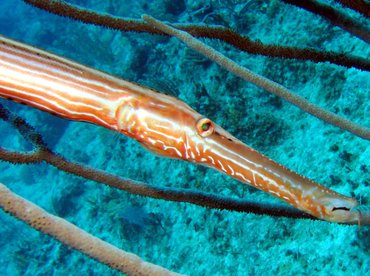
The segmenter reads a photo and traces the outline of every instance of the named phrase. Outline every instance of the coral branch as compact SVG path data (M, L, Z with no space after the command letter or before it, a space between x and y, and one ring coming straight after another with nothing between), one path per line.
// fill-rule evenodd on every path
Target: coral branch
M265 44L259 41L254 41L245 36L243 36L230 29L218 26L210 26L199 24L172 24L177 28L187 32L196 37L208 38L221 40L243 51L253 54L290 59L307 60L318 63L321 62L328 62L349 68L353 67L361 70L370 71L370 62L366 59L341 53L337 53L329 51L321 51L313 49L282 46ZM125 32L146 32L144 33L167 35L161 31L140 20L127 18L123 18L97 12L72 5L62 1L28 0L24 0L24 2L57 15L70 18L85 23L92 24Z
M245 80L254 84L282 98L295 105L304 111L326 122L348 131L364 139L370 140L370 128L361 126L352 122L309 102L304 98L294 94L294 93L283 86L255 73L237 64L219 52L201 42L186 32L174 28L147 15L143 15L143 19L157 28L170 35L176 37L191 48L217 63L222 67Z
M6 186L0 183L0 207L6 212L29 225L33 228L39 231L51 236L64 244L73 248L112 268L124 273L131 275L180 275L161 267L142 260L139 256L122 250L92 235L63 219L59 217L50 214L41 208L9 190Z
M334 0L337 2L341 4L342 6L347 7L355 11L360 13L364 16L370 18L370 2L367 2L363 0Z
M352 34L370 45L370 29L357 22L347 15L337 10L330 6L323 3L319 3L318 1L310 0L304 0L306 1L298 0L283 0L283 2L294 5L301 8L313 13L321 16L332 24L341 28Z

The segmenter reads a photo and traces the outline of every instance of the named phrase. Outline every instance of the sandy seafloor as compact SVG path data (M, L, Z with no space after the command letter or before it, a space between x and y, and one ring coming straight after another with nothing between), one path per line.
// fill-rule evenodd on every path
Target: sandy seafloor
M370 231L367 227L348 226L318 221L288 219L208 209L184 203L175 203L135 196L61 172L48 165L16 165L0 162L0 181L22 196L116 246L137 254L147 260L175 271L191 275L370 275ZM324 123L223 70L217 65L198 55L176 40L145 34L124 33L86 25L40 11L17 0L1 0L0 5L0 33L4 35L48 50L123 78L173 93L196 110L212 119L243 141L271 158L304 175L343 194L356 197L363 203L370 204L370 151L369 142ZM67 158L122 176L156 185L188 188L264 202L281 202L276 199L212 170L181 161L164 159L148 152L134 141L124 136L94 125L64 120L34 109L4 100L0 100L40 131L53 149ZM267 43L331 50L370 58L369 45L314 15L277 1L185 1L122 1L76 0L70 2L103 12L138 18L145 13L173 22L199 22L228 26L243 34ZM317 104L364 125L370 126L370 73L329 64L286 60L256 56L241 52L222 42L204 40L240 64L282 84ZM0 211L0 275L118 275L118 273L32 229ZM0 122L1 146L11 149L29 150L30 146L6 123ZM151 220L135 221L132 216L133 209ZM369 22L353 14L365 24Z

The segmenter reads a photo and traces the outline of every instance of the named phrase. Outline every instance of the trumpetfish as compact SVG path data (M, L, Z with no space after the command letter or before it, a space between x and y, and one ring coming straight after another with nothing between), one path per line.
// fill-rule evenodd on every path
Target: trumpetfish
M210 167L270 194L301 210L321 219L333 222L346 223L359 222L361 214L356 208L358 204L355 199L342 195L292 171L258 152L237 139L211 120L195 111L185 103L174 97L163 94L137 84L126 81L40 49L0 36L0 97L22 103L70 120L82 121L98 125L124 134L136 140L147 149L162 156L184 160Z

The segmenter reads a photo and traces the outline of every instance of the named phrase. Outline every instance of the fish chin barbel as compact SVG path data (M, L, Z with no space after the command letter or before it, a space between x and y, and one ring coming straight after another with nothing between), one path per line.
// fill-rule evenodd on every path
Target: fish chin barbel
M352 223L360 221L360 213L357 209L358 204L356 200L339 194L294 172L273 161L244 144L212 121L198 113L178 99L120 79L28 45L0 36L0 97L10 99L42 110L67 119L93 123L122 133L139 141L144 147L157 154L167 157L185 160L210 167L277 197L293 206L318 218L333 222Z

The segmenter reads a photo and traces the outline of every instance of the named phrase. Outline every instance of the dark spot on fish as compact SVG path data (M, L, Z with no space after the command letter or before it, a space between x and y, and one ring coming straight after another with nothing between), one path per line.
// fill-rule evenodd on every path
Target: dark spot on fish
M350 209L346 207L334 207L333 206L332 211L342 210L346 211L350 211Z

